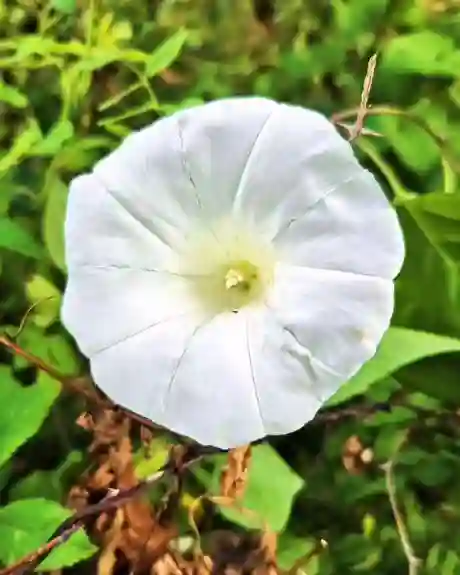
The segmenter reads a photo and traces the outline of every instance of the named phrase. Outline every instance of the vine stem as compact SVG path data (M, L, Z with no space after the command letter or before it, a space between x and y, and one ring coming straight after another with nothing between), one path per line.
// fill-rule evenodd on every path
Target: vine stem
M421 560L416 556L409 538L409 534L403 518L403 516L399 508L396 495L396 489L394 477L394 460L392 459L383 465L382 467L385 473L385 479L389 500L392 510L402 548L408 563L408 575L418 575L421 564Z

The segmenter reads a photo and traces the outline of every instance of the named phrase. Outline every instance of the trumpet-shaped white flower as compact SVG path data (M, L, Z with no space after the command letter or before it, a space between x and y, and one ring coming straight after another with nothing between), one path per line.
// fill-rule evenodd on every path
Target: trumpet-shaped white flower
M113 401L165 427L206 444L228 449L268 435L289 433L311 420L324 402L373 355L393 313L393 280L401 268L404 255L403 239L395 213L373 176L359 165L350 146L325 117L313 111L256 97L221 100L174 114L128 137L119 148L95 165L93 172L76 178L71 184L66 225L66 253L69 276L63 304L63 321L90 362L94 381Z

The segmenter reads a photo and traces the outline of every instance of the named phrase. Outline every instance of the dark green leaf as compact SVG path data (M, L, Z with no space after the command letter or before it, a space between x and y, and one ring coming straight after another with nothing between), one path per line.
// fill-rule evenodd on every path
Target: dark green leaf
M435 249L439 251L440 255L446 258L456 266L460 265L460 194L451 194L431 193L409 199L402 204L412 215Z

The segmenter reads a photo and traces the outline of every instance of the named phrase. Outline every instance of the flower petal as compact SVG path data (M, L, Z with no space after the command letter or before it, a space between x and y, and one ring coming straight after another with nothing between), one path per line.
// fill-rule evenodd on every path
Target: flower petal
M69 192L65 228L66 250L66 259L69 275L72 276L74 267L83 265L110 266L126 266L134 268L168 269L168 265L172 257L172 250L125 209L104 187L93 175L82 175L72 181Z
M73 269L68 281L62 309L63 323L76 340L81 350L88 358L104 349L130 338L137 334L171 319L185 315L197 308L197 304L191 296L187 282L183 278L166 273L143 271L128 268L83 266Z
M210 322L202 326L195 334L188 347L176 372L168 395L165 399L165 412L163 423L168 428L193 438L200 443L211 445L224 449L240 446L263 437L265 433L261 419L260 412L247 345L245 313L226 313L218 315Z
M117 201L140 223L166 244L175 248L183 245L185 236L194 220L201 218L201 210L198 196L185 167L177 115L173 115L159 120L147 127L128 136L117 149L97 163L94 168L94 174Z
M235 98L221 100L180 112L160 120L125 139L121 146L95 166L94 173L127 210L169 245L175 246L182 245L186 233L200 222L211 223L228 212L252 147L269 115L278 106L275 102L261 98Z
M294 265L342 271L393 279L400 271L404 257L404 241L396 213L389 203L372 174L363 170L351 180L342 182L333 193L326 195L301 217L290 222L284 229L280 229L274 241L282 259Z
M221 314L209 322L197 323L188 316L159 325L96 355L91 362L93 375L99 387L117 403L175 432L189 437L203 444L226 448L245 444L263 436L264 432L260 419L246 344L244 314Z
M324 401L333 394L344 380L342 376L327 368L315 359L311 354L279 321L270 308L247 314L247 334L253 372L259 399L260 409L266 435L275 435L293 432L312 420Z
M276 271L275 286L268 303L281 326L320 363L342 376L342 383L354 375L361 366L373 356L382 337L389 325L393 311L394 287L391 281L374 277L334 271L302 268L279 264Z
M280 106L274 101L258 97L243 97L218 100L205 105L196 107L178 114L178 122L181 134L182 147L187 169L200 198L205 217L211 221L229 214L245 167L253 152L254 146L270 117Z
M291 221L302 216L323 197L342 185L342 182L357 176L362 169L354 156L351 146L338 133L332 123L319 113L296 106L286 105L279 105L266 123L253 148L242 177L241 182L235 201L234 212L250 217L265 229L270 239Z
M187 315L173 318L153 326L96 354L91 359L90 363L92 376L98 387L115 403L149 419L160 425L164 423L163 412L163 400L172 377L183 354L200 323L194 313ZM196 419L201 416L201 412L194 412Z

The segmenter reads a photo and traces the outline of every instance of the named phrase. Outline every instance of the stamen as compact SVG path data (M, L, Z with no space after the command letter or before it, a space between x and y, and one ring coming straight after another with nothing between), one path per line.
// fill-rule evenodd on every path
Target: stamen
M243 273L241 271L234 269L230 269L225 276L225 286L227 290L235 288L240 288L243 286L240 284L248 284Z

